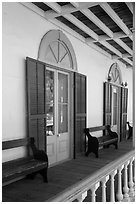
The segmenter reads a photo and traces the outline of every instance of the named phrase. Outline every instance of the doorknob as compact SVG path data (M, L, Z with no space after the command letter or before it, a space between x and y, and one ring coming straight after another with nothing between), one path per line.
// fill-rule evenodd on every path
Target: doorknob
M60 137L60 134L57 134L57 137Z

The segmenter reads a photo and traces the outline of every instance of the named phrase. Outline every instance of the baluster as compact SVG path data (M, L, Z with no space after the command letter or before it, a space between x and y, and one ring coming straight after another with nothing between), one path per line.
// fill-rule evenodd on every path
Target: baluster
M127 167L129 164L129 160L124 166L124 185L123 189L124 195L124 199L125 203L127 201L129 201L129 196L128 191L129 193L128 183L128 179L127 175L128 177L127 172Z
M106 182L108 181L109 177L109 175L104 178L103 179L101 182L102 182L102 202L106 202Z
M121 202L123 198L122 189L121 175L122 173L121 172L124 167L124 166L123 164L120 168L119 166L118 173L118 190L117 195L116 195L119 202Z
M78 202L82 202L86 197L87 195L87 191L83 193L77 198Z
M133 172L132 163L134 159L134 157L130 160L129 169L129 195L130 197L134 196L134 187L133 176Z
M97 183L91 187L91 200L92 202L96 202L96 193L95 193L98 188L100 184L99 182Z
M114 178L117 172L117 170L116 170L112 172L111 175L111 187L110 198L110 202L115 202L115 194L114 181L115 179Z

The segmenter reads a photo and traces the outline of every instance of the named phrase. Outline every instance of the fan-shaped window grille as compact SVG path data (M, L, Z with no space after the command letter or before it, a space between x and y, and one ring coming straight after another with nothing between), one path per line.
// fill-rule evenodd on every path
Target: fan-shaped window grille
M120 68L119 67L117 63L113 63L110 68L108 74L108 81L121 85L122 81Z
M51 63L61 67L78 70L77 69L77 66L75 54L72 46L70 42L63 32L58 30L52 30L45 34L41 41L39 48L38 56L38 60Z

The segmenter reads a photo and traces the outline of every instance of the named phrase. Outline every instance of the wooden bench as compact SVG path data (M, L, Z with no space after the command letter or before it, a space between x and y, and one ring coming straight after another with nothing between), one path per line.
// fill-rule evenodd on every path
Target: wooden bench
M3 186L6 184L10 183L14 181L18 178L21 177L28 175L29 175L35 172L35 173L43 169L48 168L48 163L45 161L40 161L33 158L33 156L29 156L22 158L13 160L6 162L2 163L2 180ZM21 139L6 141L2 142L2 150L6 150L18 147L25 146L29 149L29 139L27 138L23 139ZM47 174L47 171L46 172Z
M117 148L118 150L118 137L117 133L111 131L111 130L109 125L105 126L100 126L88 128L85 129L85 133L88 138L88 143L86 143L87 150L85 155L88 156L91 152L95 153L95 154L98 159L98 151L101 147L105 148L109 148L110 145L114 145L116 150ZM90 134L93 132L97 132L98 131L103 131L103 136L97 137L96 137Z

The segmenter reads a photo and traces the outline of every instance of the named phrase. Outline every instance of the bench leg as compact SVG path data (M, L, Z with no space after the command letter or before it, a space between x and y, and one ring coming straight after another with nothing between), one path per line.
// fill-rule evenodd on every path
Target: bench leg
M88 156L90 152L91 151L86 150L88 151L85 153L85 157L86 155L88 158Z
M43 181L47 183L48 183L47 172L47 168L45 168L39 171L39 172L43 178Z
M29 179L33 180L35 177L37 173L33 173L29 174L25 177L28 179Z
M98 151L95 153L97 159L99 157L98 152Z
M118 143L116 143L114 145L116 150L117 148L118 150Z

